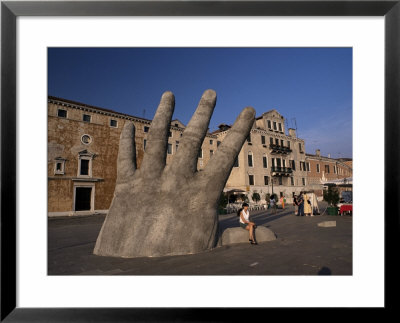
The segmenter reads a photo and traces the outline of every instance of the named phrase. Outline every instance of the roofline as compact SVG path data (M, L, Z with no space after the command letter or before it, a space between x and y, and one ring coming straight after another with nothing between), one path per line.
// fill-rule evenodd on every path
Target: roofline
M152 120L142 118L123 113L122 113L112 110L99 107L90 105L75 101L57 97L48 95L48 101L58 101L66 103L71 105L75 105L77 109L78 108L83 108L97 110L102 111L106 113L118 115L123 117L137 120L146 123L151 124ZM207 133L206 135L207 137L211 137L215 139L217 138L217 136L211 133ZM170 127L173 128L183 129L185 128L177 127L171 125ZM172 121L176 120L183 124L184 125L182 122L177 119L172 120Z
M51 101L59 101L67 103L74 105L80 106L84 108L93 109L103 111L105 112L133 118L137 119L151 123L152 120L147 119L123 113L108 109L102 108L97 106L89 105L84 103L71 100L53 96L48 95L48 100Z

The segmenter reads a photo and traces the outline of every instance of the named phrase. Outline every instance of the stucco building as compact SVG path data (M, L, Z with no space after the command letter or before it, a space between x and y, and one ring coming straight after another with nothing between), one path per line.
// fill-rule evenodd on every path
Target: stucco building
M253 193L259 193L261 199L260 203L265 202L264 198L267 193L274 193L279 196L283 196L290 202L294 193L298 193L306 188L307 182L307 173L305 167L305 143L303 139L297 137L295 129L289 128L286 135L285 118L276 110L272 110L262 114L261 116L257 118L249 135L239 154L226 185L224 191L233 191L231 190L243 191L247 194L250 201ZM213 133L217 135L221 142L229 131L230 127L226 125L221 125L219 130Z

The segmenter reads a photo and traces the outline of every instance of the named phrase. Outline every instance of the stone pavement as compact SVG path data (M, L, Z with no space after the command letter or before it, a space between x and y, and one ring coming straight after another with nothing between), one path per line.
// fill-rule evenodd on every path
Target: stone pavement
M352 275L352 216L331 216L325 215L310 217L298 217L293 215L293 209L291 205L287 210L278 210L277 214L271 214L271 210L254 212L250 216L257 225L269 227L277 236L276 240L262 243L258 245L240 244L218 247L212 250L192 255L128 259L96 256L92 253L98 233L104 220L104 216L97 215L84 217L54 218L48 218L48 275L55 275ZM230 227L238 226L238 217L234 214L220 216L220 230ZM322 227L317 225L324 221L336 221L336 227ZM326 208L320 206L321 212Z

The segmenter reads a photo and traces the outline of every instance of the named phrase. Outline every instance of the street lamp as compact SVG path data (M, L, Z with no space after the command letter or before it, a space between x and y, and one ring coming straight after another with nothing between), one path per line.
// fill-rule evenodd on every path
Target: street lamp
M274 179L272 175L272 171L271 174L271 179L272 193L271 195L274 195L273 187Z

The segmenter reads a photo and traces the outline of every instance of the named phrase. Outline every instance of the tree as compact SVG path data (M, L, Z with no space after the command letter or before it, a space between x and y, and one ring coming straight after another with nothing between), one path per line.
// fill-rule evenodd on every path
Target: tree
M98 236L94 250L95 255L133 258L133 257L175 255L196 253L215 247L218 237L218 221L217 210L219 198L231 171L235 160L255 120L255 110L250 107L245 108L240 114L213 157L202 172L197 171L198 153L204 140L212 113L216 102L216 93L212 90L207 90L203 94L196 111L186 128L180 141L179 149L168 167L166 161L168 137L175 101L174 95L170 92L164 93L151 125L148 135L146 149L140 169L136 169L135 129L132 122L126 121L121 133L117 161L117 176L114 196L108 213Z
M323 192L323 197L325 201L329 203L329 205L334 206L336 206L338 203L340 198L338 190L336 187L330 185L329 187L328 185L328 189Z
M259 193L255 192L252 194L252 200L257 203L259 202L261 198L260 197Z
M265 196L265 200L267 204L269 204L271 196L268 192Z

